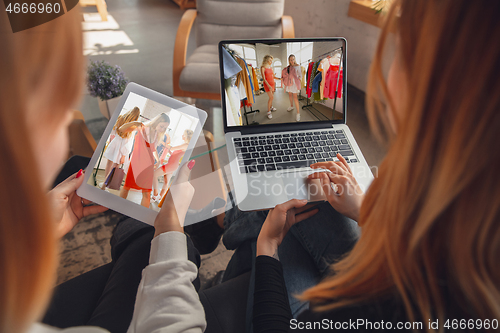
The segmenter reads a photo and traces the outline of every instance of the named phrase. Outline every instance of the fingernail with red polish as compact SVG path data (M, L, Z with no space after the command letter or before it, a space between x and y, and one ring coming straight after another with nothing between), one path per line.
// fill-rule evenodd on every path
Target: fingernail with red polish
M193 168L195 164L195 160L191 160L188 164L188 167L191 171L192 169Z
M83 172L83 171L84 170L80 169L76 176L76 178L80 178L78 177L82 176Z

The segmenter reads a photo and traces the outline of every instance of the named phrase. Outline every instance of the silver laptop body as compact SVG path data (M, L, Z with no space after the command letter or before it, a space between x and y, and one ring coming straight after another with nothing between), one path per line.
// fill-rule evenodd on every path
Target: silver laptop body
M310 38L306 39L287 39L229 40L219 42L219 58L225 135L236 202L239 208L244 211L268 209L291 199L306 199L312 203L326 199L318 180L308 180L307 176L313 172L309 164L326 161L339 161L335 156L339 152L346 158L355 177L365 192L374 177L346 122L347 80L346 67L346 40L342 38ZM316 72L314 66L319 64L322 68L317 74L321 76L310 90L317 86L318 93L324 80L323 97L330 97L320 103L313 103L314 92L309 99L307 89L301 86L299 103L301 120L296 122L296 109L288 111L282 105L290 105L288 94L280 80L275 80L276 88L273 103L280 103L281 107L276 112L272 112L272 119L267 118L267 102L270 96L264 91L260 68L265 55L273 55L272 69L276 77L281 77L288 64L290 54L294 55L299 66L295 66L296 74L304 67L306 76ZM249 81L243 76L248 73ZM240 74L234 74L241 69ZM239 102L237 107L234 100Z

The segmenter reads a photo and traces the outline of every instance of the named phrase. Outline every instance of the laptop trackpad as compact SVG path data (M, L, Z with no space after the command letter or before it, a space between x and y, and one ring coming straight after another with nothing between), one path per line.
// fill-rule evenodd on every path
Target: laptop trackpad
M323 201L327 199L322 189L320 181L317 179L308 179L307 176L300 172L284 172L280 175L283 182L285 192L289 200L292 199L306 199L311 202L318 201Z

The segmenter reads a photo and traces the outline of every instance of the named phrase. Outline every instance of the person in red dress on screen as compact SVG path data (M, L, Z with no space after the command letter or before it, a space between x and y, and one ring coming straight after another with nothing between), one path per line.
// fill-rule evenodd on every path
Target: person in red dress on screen
M170 119L167 114L162 113L146 123L136 122L127 123L120 127L120 131L125 132L137 131L127 174L124 185L121 190L120 197L127 199L130 189L142 191L142 198L141 205L149 208L150 204L150 197L152 189L155 166L155 161L160 161L155 148L165 133L170 123Z
M182 135L183 143L177 146L173 147L165 147L160 157L160 166L155 169L154 173L153 188L153 192L152 199L156 202L160 202L162 198L165 194L167 190L170 177L172 174L178 167L194 133L191 129L186 129ZM158 178L164 176L164 183L161 190L160 194L158 194ZM169 157L167 157L167 153L171 153Z
M276 110L272 105L275 89L276 91L275 79L281 79L274 75L272 67L273 57L270 55L266 55L263 60L261 68L261 73L264 84L264 89L269 96L267 117L272 120L272 116L271 112Z

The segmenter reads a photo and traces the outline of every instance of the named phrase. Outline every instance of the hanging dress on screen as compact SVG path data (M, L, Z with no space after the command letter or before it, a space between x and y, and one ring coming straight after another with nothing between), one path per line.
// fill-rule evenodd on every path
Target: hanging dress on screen
M324 98L335 99L335 92L337 89L337 98L341 98L342 96L343 72L344 71L340 70L340 78L338 77L339 73L339 65L330 65L330 66L326 74L325 80L324 91L324 95L323 93ZM337 80L338 82L338 90L337 87Z
M235 85L236 79L236 75L232 77L225 80L225 87L226 95L225 93L226 105L226 117L228 126L237 126L242 125L240 110L240 100L241 100L238 89Z
M155 158L154 160L153 150L155 150L156 142L150 143L148 140L148 136L144 127L138 129L135 138L134 146L132 152L130 163L125 181L124 188L129 189L141 190L142 192L151 191L154 177L154 166Z
M330 66L330 57L328 57L321 60L319 65L318 68L318 72L319 70L322 74L323 78L319 88L320 98L320 99L324 99L325 98L324 93L324 85L326 81L325 78Z
M304 67L304 66L301 65L300 67L301 79L300 77L301 83L301 89L306 87L306 71Z
M259 86L259 82L257 78L256 71L252 66L252 76L254 84L254 92L256 92L260 90Z
M222 50L223 59L223 63L224 79L228 79L233 76L238 74L242 69L241 67L231 54L223 47Z
M310 98L311 98L313 91L313 84L314 78L315 78L318 71L317 70L319 63L320 62L315 62L311 68L311 70L309 74L309 89L307 93L307 97Z
M254 100L253 87L251 83L248 71L246 62L242 59L238 57L236 60L239 65L242 69L237 75L236 86L240 88L240 83L243 87L245 92L245 96L247 97L250 104L254 104L255 102ZM239 94L242 95L242 93Z
M317 73L313 80L312 87L312 93L313 100L318 101L322 100L321 96L320 95L320 90L322 82L322 79L323 77L321 72L317 72Z

